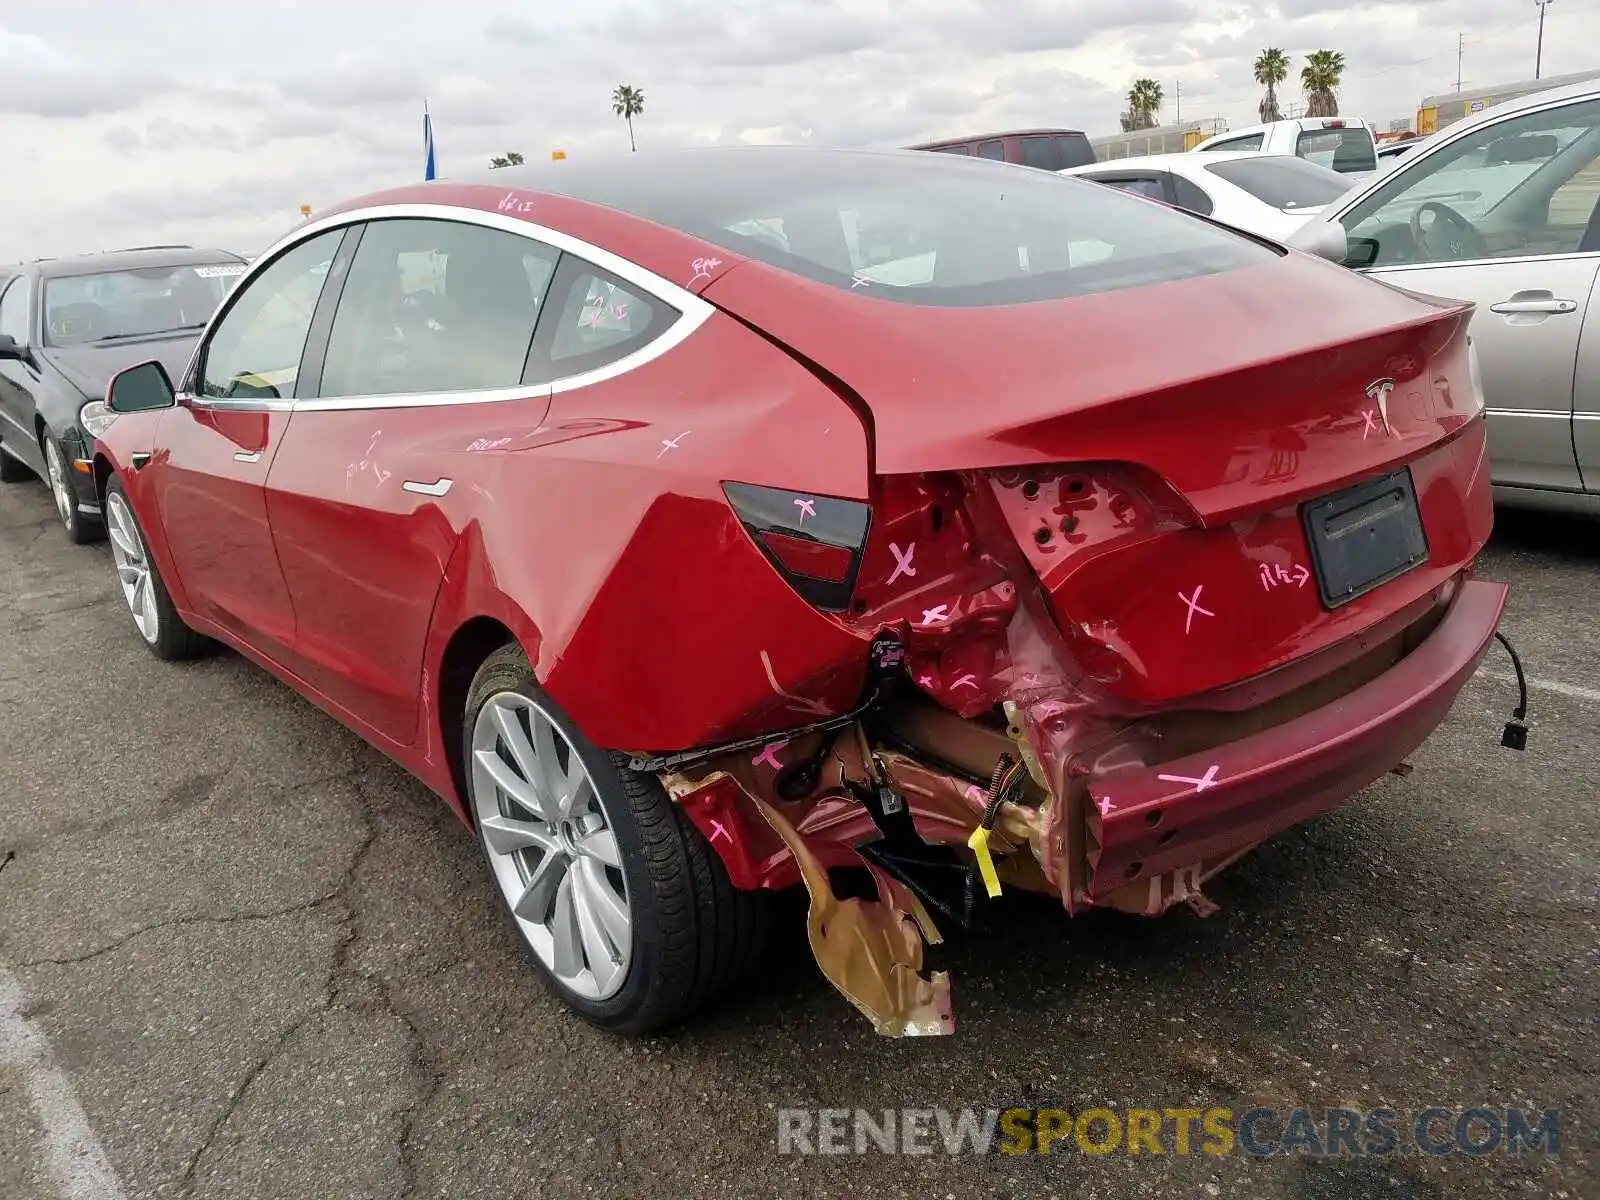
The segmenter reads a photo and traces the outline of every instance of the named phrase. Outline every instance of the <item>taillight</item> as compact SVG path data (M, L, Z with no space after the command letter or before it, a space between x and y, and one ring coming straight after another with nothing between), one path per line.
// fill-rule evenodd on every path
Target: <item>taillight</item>
M748 484L724 482L723 491L742 525L775 568L802 598L823 611L838 612L849 608L871 522L871 507L865 503Z

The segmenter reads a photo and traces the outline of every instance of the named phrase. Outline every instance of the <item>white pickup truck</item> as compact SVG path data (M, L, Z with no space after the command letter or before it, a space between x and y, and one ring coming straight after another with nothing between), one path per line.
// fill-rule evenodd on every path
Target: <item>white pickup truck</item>
M1257 151L1268 154L1295 155L1347 175L1366 177L1378 169L1376 140L1369 124L1357 117L1291 119L1252 126L1215 135L1195 145L1190 152L1199 153L1210 151Z

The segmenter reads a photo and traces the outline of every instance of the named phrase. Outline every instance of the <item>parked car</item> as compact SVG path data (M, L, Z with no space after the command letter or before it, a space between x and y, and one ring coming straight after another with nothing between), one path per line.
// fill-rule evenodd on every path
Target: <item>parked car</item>
M102 399L108 379L122 367L157 356L175 371L185 363L196 339L231 282L244 271L244 261L226 251L164 246L37 261L0 268L0 482L17 482L38 476L47 482L70 540L81 544L105 536L88 454L91 437L80 414Z
M1095 154L1088 138L1082 131L1059 129L1031 129L936 141L913 146L908 149L989 159L1054 171L1095 161Z
M1223 152L1201 155L1184 152L1092 164L1061 172L1155 199L1258 235L1281 240L1353 187L1349 178L1292 155L1270 155L1247 152Z
M1432 135L1377 181L1349 195L1295 235L1313 237L1328 226L1343 227L1348 239L1348 265L1399 287L1476 303L1471 332L1480 354L1487 403L1491 464L1496 498L1504 503L1600 513L1600 306L1593 297L1600 264L1600 89L1592 80L1499 104Z
M744 147L619 156L386 191L328 210L262 255L214 317L176 384L156 361L117 376L95 453L118 577L138 634L158 658L182 659L219 640L260 663L415 773L477 830L499 895L538 972L566 1004L604 1028L640 1032L681 1018L756 962L769 889L806 886L811 944L825 974L887 1035L950 1032L948 979L924 973L923 948L1007 885L1057 895L1072 914L1100 905L1146 914L1204 900L1202 884L1261 840L1336 805L1401 762L1439 723L1493 637L1508 589L1470 575L1492 523L1466 305L1411 295L1155 204L1047 172L920 153Z
M1215 135L1197 144L1189 153L1204 153L1224 151L1254 151L1263 153L1295 155L1343 174L1364 175L1378 170L1377 143L1367 121L1354 117L1288 119L1252 126Z

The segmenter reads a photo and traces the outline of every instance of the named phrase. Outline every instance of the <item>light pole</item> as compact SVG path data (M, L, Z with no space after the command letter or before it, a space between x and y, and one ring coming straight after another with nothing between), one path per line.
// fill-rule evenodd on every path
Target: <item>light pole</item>
M1542 62L1542 41L1546 7L1554 0L1534 0L1539 9L1539 21L1538 38L1536 52L1536 68L1535 77L1537 81L1541 76Z

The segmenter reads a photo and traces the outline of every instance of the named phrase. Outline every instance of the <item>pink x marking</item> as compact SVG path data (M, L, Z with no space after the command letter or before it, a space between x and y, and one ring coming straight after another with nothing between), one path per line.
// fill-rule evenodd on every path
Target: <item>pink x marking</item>
M915 542L910 543L903 554L895 543L891 542L889 547L896 562L895 569L887 581L891 585L902 575L912 578L918 573L912 564L915 548Z
M806 516L816 516L814 500L797 498L792 502L800 511L800 516L798 522L799 526L803 527L803 523Z
M726 828L718 821L713 818L709 820L712 830L709 841L714 842L720 837L731 842L731 837L727 832Z
M1367 440L1370 435L1378 428L1375 414L1369 410L1363 410L1364 426L1363 441Z
M923 611L922 624L933 624L945 622L949 619L948 605L939 605L931 609Z
M1218 783L1219 765L1213 764L1208 768L1203 777L1196 778L1163 774L1157 775L1160 780L1171 782L1192 784L1197 793L1202 792Z
M691 431L686 431L670 439L663 439L661 443L662 449L657 454L658 459L668 452L677 449L684 438L688 436Z
M1115 810L1115 804L1108 798L1100 798L1097 802L1098 809L1101 816L1105 817Z
M1185 623L1185 631L1186 635L1191 631L1193 617L1197 614L1214 617L1215 613L1200 606L1199 600L1203 589L1203 585L1197 585L1192 599L1180 591L1179 598L1186 604L1187 608Z
M763 748L761 752L751 760L752 766L769 765L775 770L781 769L783 765L777 756L777 751L786 746L789 742L785 740L769 744Z

